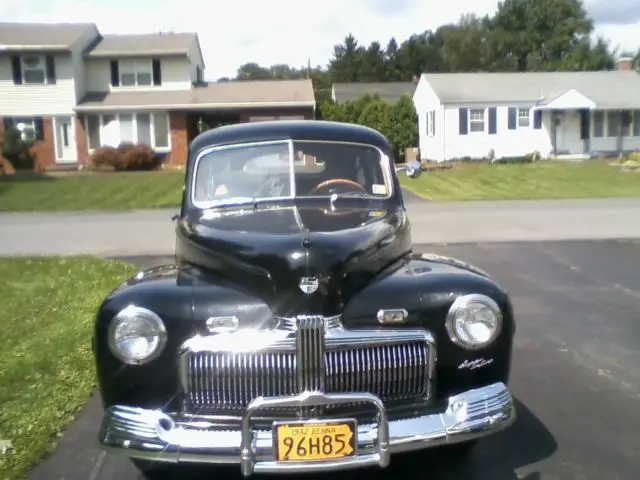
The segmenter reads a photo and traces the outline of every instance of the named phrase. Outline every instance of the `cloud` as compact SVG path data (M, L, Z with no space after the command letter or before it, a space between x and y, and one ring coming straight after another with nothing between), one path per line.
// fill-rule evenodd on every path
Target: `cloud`
M207 66L205 74L208 79L235 75L237 67L246 62L256 62L266 65L280 63L303 67L310 58L312 65L326 65L333 51L333 47L351 33L364 45L376 40L384 45L393 35L400 42L414 33L436 28L441 24L457 21L461 14L472 12L482 15L495 11L499 0L460 0L445 2L437 0L325 0L321 3L313 3L296 0L273 0L266 2L253 0L111 0L4 0L3 9L7 21L94 22L103 33L132 33L162 31L197 31ZM598 30L626 49L636 50L640 37L640 24L623 29L602 28ZM632 4L639 0L607 0L608 7L628 1ZM601 0L594 0L586 6L593 4L595 9Z
M596 24L617 25L634 25L640 22L640 1L636 0L594 0L586 4L590 15ZM636 34L640 33L636 30Z

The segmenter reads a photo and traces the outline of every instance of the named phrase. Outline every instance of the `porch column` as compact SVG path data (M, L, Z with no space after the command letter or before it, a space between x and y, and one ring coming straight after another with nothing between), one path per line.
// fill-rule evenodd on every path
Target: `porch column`
M557 155L557 129L558 127L557 122L559 115L556 110L550 110L550 118L551 122L550 129L550 135L552 151L553 155Z

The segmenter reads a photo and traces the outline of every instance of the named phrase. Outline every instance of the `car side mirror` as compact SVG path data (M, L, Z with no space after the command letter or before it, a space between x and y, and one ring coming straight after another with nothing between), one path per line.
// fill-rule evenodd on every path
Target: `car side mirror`
M396 168L396 172L405 171L407 176L410 178L416 178L420 176L422 172L421 163L418 161L413 161Z

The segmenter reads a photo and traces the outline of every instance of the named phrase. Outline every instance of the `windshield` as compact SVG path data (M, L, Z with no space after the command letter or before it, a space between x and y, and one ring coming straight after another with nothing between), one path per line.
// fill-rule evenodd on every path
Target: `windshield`
M272 199L310 197L350 196L366 198L387 198L391 192L388 160L373 146L357 144L307 141L282 141L269 143L236 145L213 150L202 155L197 161L194 182L193 201L196 206L209 206L247 203L259 199Z

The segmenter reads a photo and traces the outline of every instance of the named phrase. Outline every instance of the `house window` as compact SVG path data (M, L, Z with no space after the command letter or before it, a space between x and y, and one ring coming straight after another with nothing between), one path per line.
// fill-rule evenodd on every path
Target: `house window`
M118 118L119 122L120 132L120 142L125 143L135 143L134 131L133 114L120 114Z
M152 61L150 60L132 59L127 59L119 61L119 74L120 86L151 86L153 76Z
M469 122L469 132L485 132L485 109L470 109Z
M92 150L100 147L100 117L91 115L87 117L87 125L86 127L88 139L88 149Z
M21 58L22 66L22 74L24 83L29 84L44 84L46 77L46 69L44 57L39 55L35 55L31 56L25 56Z
M519 108L518 111L518 126L521 127L529 127L530 125L530 111L529 109Z
M618 137L621 133L621 116L619 111L607 111L607 137Z
M425 122L426 130L426 135L432 138L435 134L435 111L431 110L426 112L426 118Z
M165 148L169 147L169 137L170 133L169 128L169 118L168 114L164 113L154 113L152 117L153 124L154 144L156 148Z
M116 115L96 115L88 116L86 120L86 127L89 151L104 145L116 146L124 142L138 144L144 144L156 149L167 149L170 145L169 117L167 113L158 112L156 113L141 113L133 114L129 113Z
M604 112L600 111L596 111L592 113L593 123L593 138L599 138L604 137L605 125L605 121Z
M43 121L42 117L4 117L4 131L6 132L14 128L20 135L20 140L27 142L40 141L44 140Z

